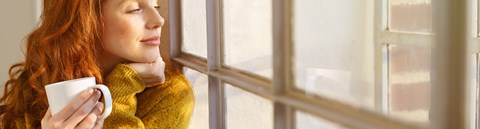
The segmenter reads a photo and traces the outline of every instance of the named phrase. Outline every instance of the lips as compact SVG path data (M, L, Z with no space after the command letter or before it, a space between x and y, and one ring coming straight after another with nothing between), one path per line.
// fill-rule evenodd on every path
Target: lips
M144 39L139 42L141 42L146 45L152 46L156 46L160 45L160 38L159 36L155 36L153 37L149 37L151 38Z

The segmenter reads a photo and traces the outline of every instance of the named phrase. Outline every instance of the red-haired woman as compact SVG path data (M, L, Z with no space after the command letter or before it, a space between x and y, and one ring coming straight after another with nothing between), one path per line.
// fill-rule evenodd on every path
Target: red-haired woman
M14 65L10 69L10 78L5 85L5 93L0 99L0 128L6 129L21 128L126 128L187 128L193 108L194 102L192 89L182 74L169 65L165 65L160 55L159 48L161 32L164 20L157 11L158 6L156 0L44 0L44 7L40 25L28 36L25 61ZM90 92L84 91L68 105L58 113L52 116L50 112L44 86L51 83L90 76L94 76L99 84L105 84L111 90L113 102L113 111L107 119L97 121L97 116L102 112L103 104L98 101L101 95L98 91Z

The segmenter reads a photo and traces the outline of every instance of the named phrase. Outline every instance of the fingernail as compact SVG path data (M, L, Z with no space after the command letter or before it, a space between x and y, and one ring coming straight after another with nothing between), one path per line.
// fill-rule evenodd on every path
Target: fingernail
M94 90L93 89L89 89L88 92L90 94L92 94Z
M97 89L95 94L100 96L101 94L102 93L98 90Z
M102 102L99 102L101 112L102 111L103 111L104 106Z

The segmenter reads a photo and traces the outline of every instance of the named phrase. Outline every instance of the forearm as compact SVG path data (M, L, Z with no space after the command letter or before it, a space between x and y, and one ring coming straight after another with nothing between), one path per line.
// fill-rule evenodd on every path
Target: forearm
M106 84L109 88L112 94L113 106L112 112L109 117L105 121L104 128L121 128L138 129L144 128L144 125L140 118L136 117L135 114L137 111L137 100L136 95L142 92L145 88L143 81L137 73L127 66L123 64L119 64L107 77L106 80Z
M188 82L181 73L167 70L166 74L167 80L165 83L158 87L148 88L144 91L138 95L138 101L139 103L137 109L138 109L137 116L142 119L144 123L146 128L164 129L168 129L172 128L177 129L187 129L188 127L193 110L194 104L194 97L192 88Z
M107 78L106 82L112 93L113 105L112 113L105 121L104 128L121 128L136 129L149 128L162 129L166 128L187 129L193 111L194 101L193 91L189 83L181 73L168 70L166 74L167 81L160 86L146 89L140 76L127 66L125 65L118 65Z

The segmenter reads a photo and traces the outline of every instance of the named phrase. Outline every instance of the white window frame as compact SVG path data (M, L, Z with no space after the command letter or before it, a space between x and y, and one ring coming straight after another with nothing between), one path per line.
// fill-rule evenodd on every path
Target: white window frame
M375 78L376 86L375 90L376 110L385 114L390 114L389 109L389 99L390 86L389 79L389 66L388 62L390 53L388 49L389 45L408 46L418 47L425 48L431 48L434 38L431 34L410 32L393 31L389 28L390 24L390 7L389 0L377 0L375 12L375 27L376 25L375 32L375 60L376 66L382 66L380 67L375 67L376 76Z
M480 42L480 4L479 0L473 0L472 6L473 10L474 10L472 15L474 16L474 17L471 24L476 26L473 32L475 34L473 34L475 38L472 47L473 45L476 51L474 51L476 57L475 64L476 65L475 69L476 73L475 81L475 87L471 87L471 89L469 89L471 95L470 97L475 99L471 99L470 103L470 107L474 108L468 111L475 112L475 115L471 118L470 118L473 122L470 123L471 128L475 128L476 129L480 128L480 45L478 45Z
M225 129L225 99L223 82L229 83L239 88L270 100L274 102L274 129L293 129L295 125L294 110L300 110L348 127L366 129L420 129L420 127L401 122L371 111L361 110L353 106L344 104L331 99L320 97L315 98L307 97L303 94L294 90L292 61L292 25L291 21L293 4L292 0L273 0L273 48L274 76L272 80L229 68L224 65L221 57L223 52L222 47L223 43L222 0L206 0L207 26L208 59L182 52L181 0L168 0L168 23L166 31L170 32L168 39L170 43L169 57L176 63L208 75L209 79L209 128L214 129ZM385 0L375 0L375 36L376 42L375 47L376 73L375 92L377 109L384 111L385 100L383 91L386 83L381 81L386 74L382 73L382 46L386 43L414 43L410 41L426 41L425 44L407 44L411 45L427 45L433 38L427 35L390 32L382 31L385 26L382 12L384 5L388 5ZM455 98L446 101L433 98L433 106L443 107L433 111L443 118L431 124L437 124L438 129L447 129L453 127L464 127L465 120L463 115L455 114L458 107L445 105L446 104L459 104L455 102L464 100L455 96L463 96L462 91L452 90L451 86L438 84L442 90L433 90L432 94L441 93L449 93L444 96ZM444 11L450 12L459 9L466 8L467 4L444 4L448 2L462 3L468 0L435 0L437 5ZM464 19L441 19L451 23L439 30L444 29L459 23L465 23ZM452 84L460 84L456 88L465 89L464 81L457 79L451 79L446 81ZM452 72L448 70L458 68L464 68L465 66L454 65L449 67L443 67L436 71ZM464 57L463 53L453 49L442 49L441 52L450 52L459 57ZM447 35L448 41L455 41L456 36ZM438 74L438 77L451 77L447 74ZM454 60L451 56L443 58L448 61ZM448 43L439 43L438 46L448 46ZM460 44L468 44L461 40ZM442 120L449 121L441 124ZM467 12L456 12L460 14ZM466 104L460 102L461 106ZM453 13L446 16L453 16ZM460 31L467 31L462 28ZM398 42L388 42L394 40Z

